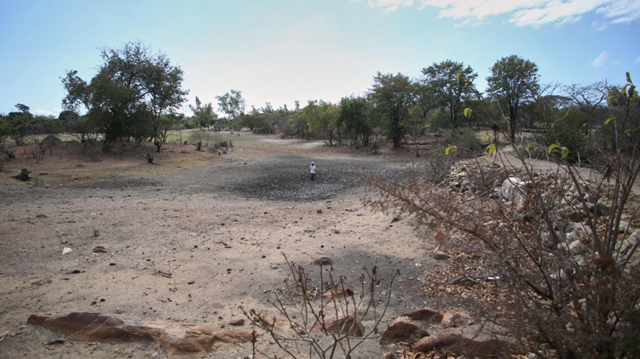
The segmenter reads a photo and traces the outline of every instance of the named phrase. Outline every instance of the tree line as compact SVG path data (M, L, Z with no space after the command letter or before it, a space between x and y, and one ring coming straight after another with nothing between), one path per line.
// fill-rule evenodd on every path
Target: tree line
M409 137L415 138L429 131L437 134L443 131L454 133L469 127L489 126L497 133L499 129L505 130L514 141L517 132L523 129L561 129L565 135L585 134L580 139L574 138L574 142L590 137L593 129L611 114L606 99L615 95L616 88L603 81L585 85L581 84L544 86L540 84L537 64L516 55L501 58L493 65L487 78L488 87L484 93L476 88L477 73L471 66L461 62L446 60L423 68L418 79L402 74L385 74L378 72L373 78L372 86L361 95L344 96L338 103L310 99L303 107L297 100L293 109L283 106L276 109L269 102L260 108L251 107L248 111L241 91L232 90L216 98L219 111L224 117L218 116L211 102L205 104L197 95L190 117L178 112L186 100L187 90L182 88L183 72L180 67L172 64L166 54L153 51L140 42L129 42L118 48L106 48L101 51L102 62L96 75L88 82L81 78L75 70L68 71L62 79L66 94L62 101L64 109L57 118L50 116L34 116L26 105L18 104L16 110L0 117L0 140L10 140L21 146L30 135L65 132L78 133L82 141L100 136L104 139L103 150L107 151L117 140L152 141L159 152L170 130L200 128L215 130L247 128L257 133L280 133L283 138L323 138L330 145L370 146L375 139L385 136L397 148ZM559 141L556 134L550 137L539 136L539 141Z

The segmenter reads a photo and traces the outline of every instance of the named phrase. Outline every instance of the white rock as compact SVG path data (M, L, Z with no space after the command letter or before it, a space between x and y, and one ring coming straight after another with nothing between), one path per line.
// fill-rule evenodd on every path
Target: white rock
M502 185L501 190L503 196L507 201L511 201L515 205L522 203L524 204L524 199L520 191L524 191L525 182L520 179L516 177L509 177L503 181Z

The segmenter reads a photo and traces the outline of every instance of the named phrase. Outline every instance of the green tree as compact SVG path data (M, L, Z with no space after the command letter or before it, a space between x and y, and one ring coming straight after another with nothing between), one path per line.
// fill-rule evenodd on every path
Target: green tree
M88 84L77 75L77 71L69 71L62 81L67 93L62 103L66 110L77 110L82 106L87 110L87 116L90 123L104 132L103 150L107 151L114 141L128 137L134 137L138 142L144 138L157 138L162 113L169 113L178 108L185 100L184 95L188 92L181 89L182 71L179 67L171 65L167 56L162 53L153 53L140 42L129 42L118 48L104 48L101 53L103 64L99 67L98 72Z
M309 101L309 103L302 111L302 115L308 122L309 131L319 137L326 137L329 141L329 145L333 147L333 139L338 120L338 110L336 105L321 100L319 101Z
M464 101L472 94L476 91L473 81L477 78L477 75L470 66L450 60L446 60L439 63L435 63L431 66L422 70L424 77L421 83L424 87L423 91L427 92L427 96L421 96L422 102L427 104L427 109L432 104L429 100L429 95L436 99L438 105L448 110L452 129L458 128L459 123L459 119L463 118L462 113L464 106Z
M390 74L383 74L379 72L374 78L374 82L369 94L374 104L376 109L380 114L385 122L387 129L387 135L393 142L393 148L398 148L402 139L408 130L407 123L410 116L409 111L415 103L415 87L412 81L406 76L400 73L396 75Z
M214 125L216 120L218 116L214 111L212 107L212 103L210 103L203 105L201 101L197 95L195 101L195 106L189 104L189 106L198 124L202 127L208 127Z
M358 148L358 138L360 138L364 146L368 146L369 140L373 132L371 118L368 114L370 110L371 106L365 97L354 97L353 95L349 97L343 97L340 102L339 109L339 123L342 128L344 128L345 134L353 139L353 144Z
M237 91L232 89L224 95L220 96L215 96L218 101L219 111L225 113L229 121L236 121L240 120L244 113L246 105L244 98L242 96L242 91Z
M487 77L488 87L488 92L493 95L504 98L508 102L509 108L509 127L511 140L515 141L516 118L521 103L530 99L538 92L539 88L538 80L539 78L537 65L529 60L525 60L516 55L512 55L498 60L491 69L491 75Z
M4 119L2 127L2 132L4 133L4 137L8 137L12 139L16 146L21 146L25 144L25 138L34 132L34 117L29 107L23 104L15 104L18 111L10 112Z

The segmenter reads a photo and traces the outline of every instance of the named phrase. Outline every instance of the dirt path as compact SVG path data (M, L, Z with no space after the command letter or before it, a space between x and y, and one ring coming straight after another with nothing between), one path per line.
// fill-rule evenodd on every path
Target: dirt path
M312 274L318 268L310 264L314 259L325 256L332 258L336 275L344 275L354 284L364 267L378 266L384 280L397 270L401 273L392 292L392 305L387 316L392 317L426 304L418 289L421 266L439 266L427 255L432 245L416 237L406 220L393 222L391 217L363 209L360 200L364 189L352 185L344 175L364 170L391 176L400 173L404 159L395 155L374 156L331 152L317 143L297 140L284 141L244 134L233 151L226 155L202 157L203 166L149 174L89 176L91 180L59 184L42 176L31 186L6 182L0 188L0 301L0 336L9 333L0 344L0 356L9 358L28 357L102 358L125 357L136 358L167 357L156 344L73 343L46 347L45 342L64 335L26 324L27 317L33 312L54 313L89 311L125 314L147 318L181 321L214 326L226 325L231 319L243 317L237 306L273 311L267 303L288 274L282 253L295 263L307 265ZM250 346L222 345L212 356L222 358L242 358L250 354ZM373 342L363 348L359 357L368 358L381 352L379 346ZM314 160L320 171L316 183L309 182L306 168ZM258 345L267 352L276 348L264 337ZM171 278L156 275L156 269L173 273ZM103 246L108 253L92 253L95 246ZM65 248L71 248L71 253L62 254Z

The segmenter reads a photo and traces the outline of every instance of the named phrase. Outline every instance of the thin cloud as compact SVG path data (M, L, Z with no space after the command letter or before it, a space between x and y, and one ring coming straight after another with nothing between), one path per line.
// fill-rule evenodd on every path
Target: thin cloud
M413 5L413 0L369 0L368 5L372 7L383 7L384 9L383 13L387 14L388 13L395 11L401 6L409 7Z
M591 65L595 67L599 67L603 66L606 62L607 59L609 55L610 54L606 51L601 52L598 57L594 60L590 62Z
M597 21L592 23L592 27L596 27L595 31L601 31L607 28L608 27L606 23L599 24Z
M608 19L608 23L616 24L640 21L640 0L512 0L508 1L502 0L420 0L420 10L430 7L439 9L438 17L481 21L487 17L505 14L509 15L508 22L518 26L531 26L538 27L543 25L552 24L557 26L578 21L586 14L595 12ZM368 0L368 6L384 8L384 14L397 10L400 6L413 6L413 0ZM607 23L599 23L598 31L606 28ZM355 3L360 0L348 0Z
M33 109L33 113L37 115L52 116L58 116L60 111L56 112L46 110L37 108L39 109ZM56 110L55 108L54 110Z
M638 57L635 61L635 63L640 63L640 57Z

